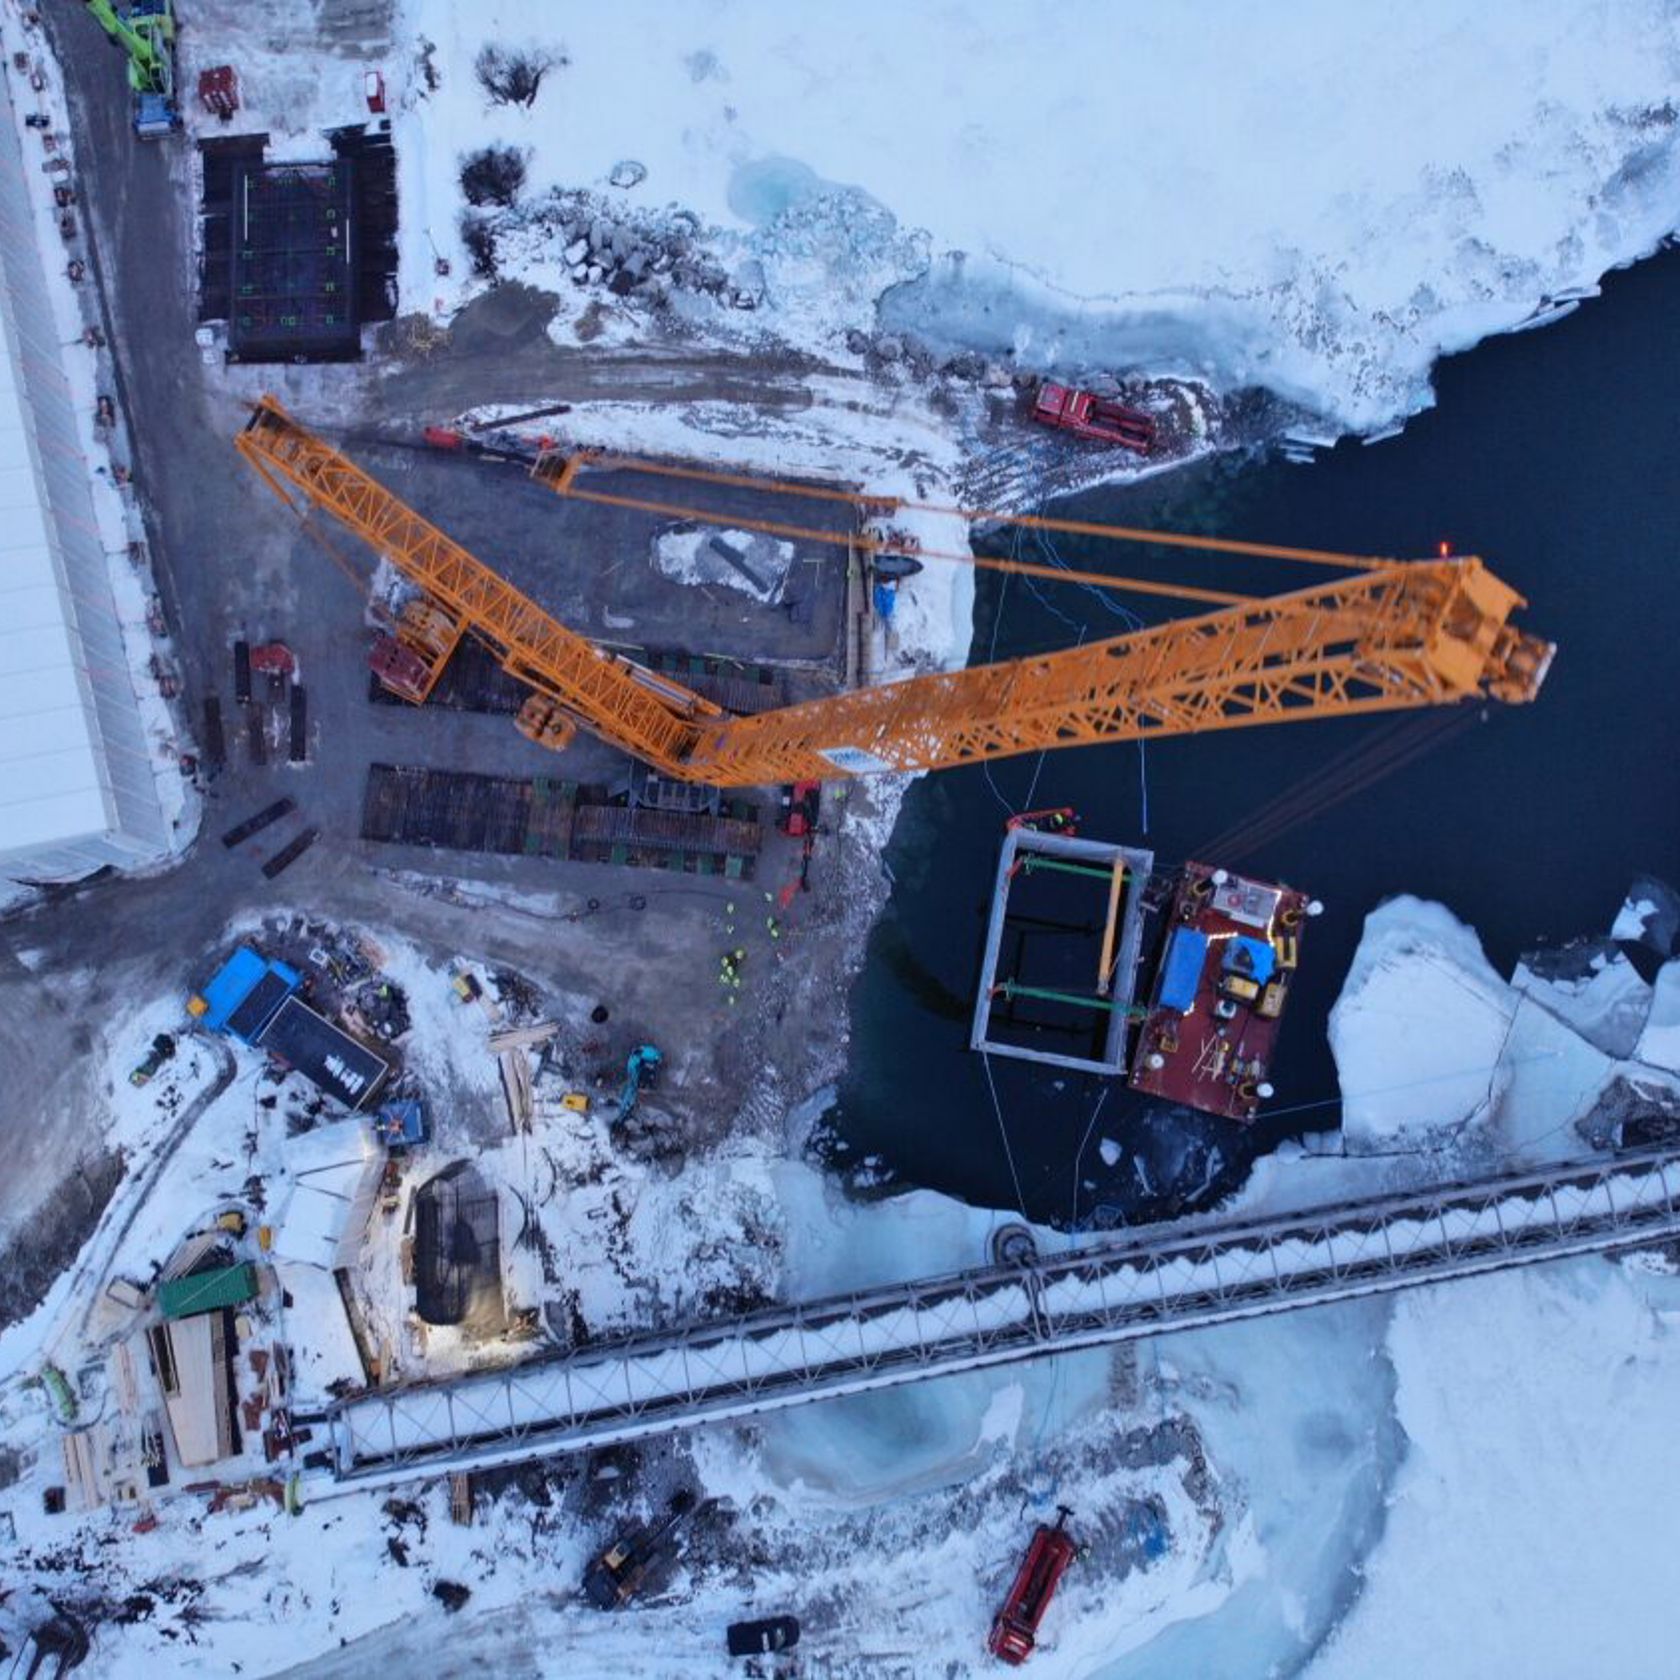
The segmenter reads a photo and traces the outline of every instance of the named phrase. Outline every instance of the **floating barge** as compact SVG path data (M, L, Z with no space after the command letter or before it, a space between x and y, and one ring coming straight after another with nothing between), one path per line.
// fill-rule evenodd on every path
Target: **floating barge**
M1152 852L1041 830L1017 821L1007 832L1000 857L970 1043L971 1049L1109 1077L1126 1076L1133 1090L1247 1125L1272 1094L1269 1073L1284 1010L1299 962L1301 927L1323 907L1300 891L1191 861L1175 874L1154 877Z
M1172 901L1161 959L1155 973L1148 1009L1140 1025L1129 1083L1135 1090L1244 1123L1252 1122L1273 1090L1267 1078L1283 1013L1298 964L1300 929L1320 907L1305 894L1285 886L1253 880L1199 863L1187 863Z

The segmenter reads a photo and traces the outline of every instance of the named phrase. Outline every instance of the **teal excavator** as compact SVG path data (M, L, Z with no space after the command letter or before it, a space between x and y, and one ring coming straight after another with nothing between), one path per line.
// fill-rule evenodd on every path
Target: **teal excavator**
M85 0L88 9L112 39L126 53L128 81L134 98L133 125L135 133L144 139L166 136L181 124L176 91L175 54L175 24L171 0L133 0L120 10L111 0Z
M652 1086L663 1061L662 1052L653 1044L642 1044L633 1050L627 1059L625 1080L620 1093L616 1123L622 1123L635 1111L642 1091Z

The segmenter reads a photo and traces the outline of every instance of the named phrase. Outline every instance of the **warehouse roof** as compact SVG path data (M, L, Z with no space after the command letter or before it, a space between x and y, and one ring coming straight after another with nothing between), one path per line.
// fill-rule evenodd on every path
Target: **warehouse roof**
M0 848L9 853L107 831L113 821L102 782L102 754L91 696L82 680L79 641L73 630L73 607L50 548L44 492L39 479L19 376L17 349L4 287L0 287L0 308L6 308L6 352L0 362L0 642Z

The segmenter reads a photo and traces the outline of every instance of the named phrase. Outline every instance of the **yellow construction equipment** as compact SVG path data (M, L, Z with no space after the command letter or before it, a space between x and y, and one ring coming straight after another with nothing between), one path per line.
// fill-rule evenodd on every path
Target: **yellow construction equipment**
M825 779L862 772L931 769L1045 749L1478 700L1528 701L1538 693L1555 649L1508 622L1523 599L1474 558L1390 561L1197 538L1189 544L1343 564L1355 573L1312 588L1258 600L1156 584L1156 591L1225 601L1218 609L1070 649L897 682L744 717L727 716L704 698L569 629L338 452L292 419L273 397L263 397L235 445L277 494L328 511L421 591L429 610L401 621L380 675L399 693L422 699L460 635L473 634L534 694L520 725L535 739L562 746L576 723L674 778L728 787Z

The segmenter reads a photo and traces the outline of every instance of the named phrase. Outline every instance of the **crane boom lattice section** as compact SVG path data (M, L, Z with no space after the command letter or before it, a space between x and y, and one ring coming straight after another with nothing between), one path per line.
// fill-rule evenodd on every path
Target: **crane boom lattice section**
M604 739L676 778L725 786L753 786L872 771L929 769L1047 749L1489 698L1522 702L1537 694L1554 649L1508 624L1523 600L1474 558L1378 564L1327 585L1234 605L1075 648L903 681L742 718L725 717L712 703L571 631L265 396L236 444L283 499L289 485L387 557L451 622L492 646L507 670Z
M235 445L281 496L287 483L366 542L466 629L493 647L509 671L552 698L602 736L676 775L696 739L695 717L716 713L717 707L676 684L661 681L657 693L645 686L634 665L570 630L337 451L296 423L272 398L264 398Z
M802 779L849 769L934 769L1043 749L1446 703L1484 696L1517 702L1534 697L1551 656L1551 645L1513 631L1506 618L1522 600L1473 558L1398 564L1331 584L1186 619L1055 653L928 676L759 715L704 730L691 763L719 784Z

